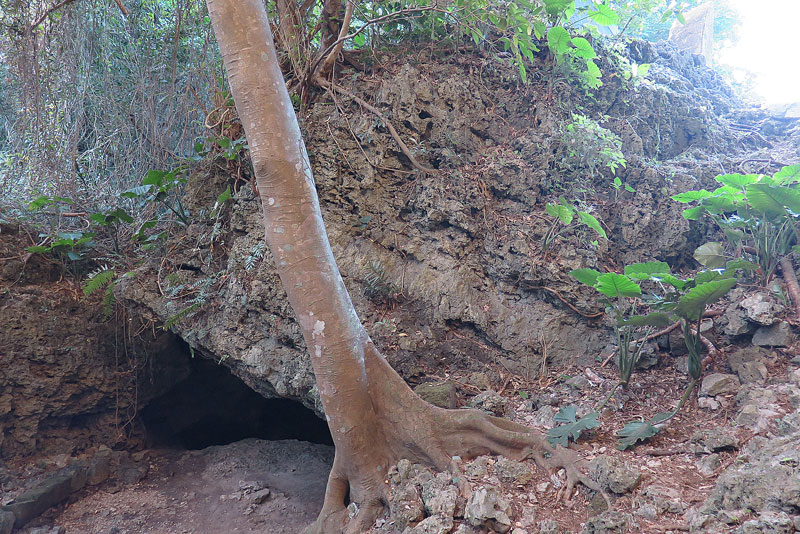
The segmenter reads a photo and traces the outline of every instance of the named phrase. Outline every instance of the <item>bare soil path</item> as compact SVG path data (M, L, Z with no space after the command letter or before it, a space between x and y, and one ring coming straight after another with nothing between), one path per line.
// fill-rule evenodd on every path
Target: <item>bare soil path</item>
M143 461L149 463L148 475L139 483L121 487L105 487L69 505L54 521L55 525L65 527L68 533L95 534L151 534L298 533L315 518L322 504L325 484L333 457L333 447L291 440L273 441L247 439L236 443L194 451L148 450Z

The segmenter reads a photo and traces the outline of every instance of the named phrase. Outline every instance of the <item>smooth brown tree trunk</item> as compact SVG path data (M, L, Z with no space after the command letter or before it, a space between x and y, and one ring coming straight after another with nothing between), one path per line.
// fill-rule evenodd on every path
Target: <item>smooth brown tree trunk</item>
M299 321L312 361L318 388L336 448L335 459L329 479L323 510L309 532L329 534L365 532L385 507L387 495L384 479L389 467L403 457L444 470L451 469L454 454L466 458L489 452L520 458L532 456L542 465L567 469L569 494L577 481L598 489L577 470L571 451L551 449L540 434L525 427L472 410L445 410L429 405L416 396L379 353L359 321L332 254L321 215L315 185L299 126L280 70L263 0L206 0L237 108L247 136L263 208L266 238L291 305ZM346 505L350 502L357 504L359 512L349 521Z

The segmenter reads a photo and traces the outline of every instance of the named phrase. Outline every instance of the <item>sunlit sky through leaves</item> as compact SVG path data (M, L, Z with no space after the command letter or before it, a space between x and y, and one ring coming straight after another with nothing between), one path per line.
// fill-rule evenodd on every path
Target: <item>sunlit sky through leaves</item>
M734 42L727 43L719 58L721 64L733 67L735 76L741 81L744 77L742 70L750 71L754 77L754 89L766 104L800 102L800 0L730 0L730 5L738 10L741 23L738 39Z

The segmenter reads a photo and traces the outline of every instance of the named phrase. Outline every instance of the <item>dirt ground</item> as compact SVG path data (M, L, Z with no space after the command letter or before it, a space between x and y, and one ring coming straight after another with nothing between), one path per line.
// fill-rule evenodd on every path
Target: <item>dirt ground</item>
M333 447L291 440L273 441L248 439L236 443L194 451L151 450L146 452L144 461L149 463L149 473L140 483L124 487L107 486L69 505L53 521L54 525L64 527L69 534L184 534L259 533L270 532L292 534L300 531L315 519L323 501L325 485L333 458Z

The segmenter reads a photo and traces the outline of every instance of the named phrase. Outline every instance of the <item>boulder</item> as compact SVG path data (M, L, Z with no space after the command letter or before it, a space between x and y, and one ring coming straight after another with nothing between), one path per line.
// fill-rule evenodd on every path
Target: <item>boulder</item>
M777 320L776 315L781 313L786 308L769 295L765 293L760 292L752 295L744 299L739 302L740 307L743 308L748 319L762 326L768 326L774 324Z
M597 482L601 488L609 490L617 494L623 494L633 490L638 484L641 478L641 474L637 469L630 466L621 460L607 455L600 455L590 461L589 466L589 477Z
M735 375L719 373L713 373L703 378L699 394L701 396L715 396L727 394L734 394L738 392L740 387L739 379Z
M512 483L516 485L526 485L532 478L531 468L525 463L509 459L505 457L500 457L495 464L494 471L501 481L508 483Z
M791 327L786 321L781 321L769 326L759 328L754 334L752 341L753 345L765 347L785 347L790 345L792 341L792 334Z
M0 510L0 534L11 534L15 524L15 516L13 512L5 510Z
M496 416L504 416L508 407L508 401L496 392L492 390L488 390L481 393L472 398L468 403L469 407L477 408Z
M422 399L436 406L444 408L453 409L457 407L457 398L455 385L451 382L442 382L438 383L424 383L415 387L414 390Z
M743 449L737 461L730 465L718 478L714 489L698 512L698 516L692 519L693 525L701 525L721 516L723 512L747 509L762 515L766 512L783 512L793 514L800 509L800 478L796 472L800 463L800 433L795 433L787 436L769 439L758 436L752 438Z
M472 526L478 527L482 526L495 532L504 533L508 532L511 527L511 521L510 517L511 509L509 504L498 492L494 487L480 486L474 490L466 505L465 513L465 517Z
M607 511L599 515L589 518L586 523L582 534L624 534L628 532L631 518L629 514L613 511Z

